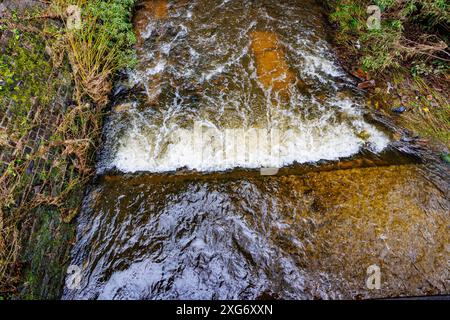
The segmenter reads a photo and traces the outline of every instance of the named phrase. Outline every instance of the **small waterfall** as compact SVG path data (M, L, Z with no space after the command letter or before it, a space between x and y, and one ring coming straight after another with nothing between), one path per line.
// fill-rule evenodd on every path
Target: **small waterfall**
M317 20L316 15L308 15L303 6L270 5L251 1L236 1L228 3L198 0L170 6L164 1L149 2L138 14L136 24L139 41L139 67L128 74L128 80L124 85L134 94L116 102L115 113L110 117L106 130L106 144L98 170L99 174L115 168L123 172L165 172L185 168L198 171L221 171L236 168L282 167L298 163L312 163L322 160L336 160L357 154L364 149L378 154L389 144L387 135L364 121L361 109L362 100L353 91L353 85L333 57L328 43L324 41L324 28Z

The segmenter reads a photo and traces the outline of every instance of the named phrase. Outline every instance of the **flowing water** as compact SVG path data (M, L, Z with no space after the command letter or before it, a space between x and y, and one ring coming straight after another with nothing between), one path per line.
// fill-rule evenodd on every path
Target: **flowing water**
M396 146L388 129L368 119L362 106L363 98L335 59L327 37L329 33L320 4L312 0L282 1L156 1L143 1L138 7L134 21L138 42L138 64L117 87L113 110L104 129L105 142L97 168L99 178L86 198L79 221L77 241L72 252L72 263L82 268L80 288L65 288L63 299L116 299L363 298L449 293L449 204L446 180L443 190L430 180L415 159ZM381 269L381 289L371 290L366 286L367 268L375 264ZM281 168L274 177L263 173L266 168Z

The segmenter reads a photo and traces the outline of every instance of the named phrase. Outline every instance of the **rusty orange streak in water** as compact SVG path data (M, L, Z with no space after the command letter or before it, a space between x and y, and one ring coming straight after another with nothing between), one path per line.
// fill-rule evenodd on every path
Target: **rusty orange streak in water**
M158 1L153 1L153 7L152 9L154 18L159 20L164 19L166 19L168 16L168 5L166 0L156 0Z
M265 88L267 89L271 87L275 92L286 91L291 83L295 82L296 78L293 72L290 70L284 57L284 52L280 47L278 38L276 34L272 32L260 31L255 31L250 34L251 42L251 48L255 57L258 78Z
M142 32L147 26L151 19L162 20L166 19L168 16L168 4L166 0L151 0L144 3L142 8L136 13L133 20L134 28L136 30L136 34L138 41L138 45L142 43Z

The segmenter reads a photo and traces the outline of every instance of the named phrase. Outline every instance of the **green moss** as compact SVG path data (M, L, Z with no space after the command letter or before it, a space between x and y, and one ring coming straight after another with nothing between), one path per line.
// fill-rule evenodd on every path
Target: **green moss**
M7 46L0 56L0 106L3 114L8 107L11 114L11 120L14 125L9 127L15 127L14 135L24 135L30 128L30 124L27 117L30 110L35 103L48 104L50 97L46 81L42 81L49 78L52 69L48 59L43 58L45 54L45 47L42 41L35 35L28 33L21 33L16 30L15 34L10 39Z

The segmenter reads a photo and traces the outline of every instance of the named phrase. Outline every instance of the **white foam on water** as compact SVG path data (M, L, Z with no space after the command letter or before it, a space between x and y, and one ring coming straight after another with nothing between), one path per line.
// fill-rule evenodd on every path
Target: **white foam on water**
M325 126L318 121L304 122L291 127L280 130L276 128L250 128L220 129L212 127L206 123L196 123L192 129L176 128L169 130L162 137L156 132L145 135L139 130L130 130L123 136L114 158L109 167L125 172L147 171L152 172L161 172L172 171L182 168L200 171L221 171L238 167L244 168L281 167L289 165L295 162L301 163L316 162L320 160L336 160L356 154L364 147L376 152L382 151L389 144L389 139L382 133L370 125L357 118L351 124L343 123ZM357 132L365 131L369 137L366 141L357 136Z

